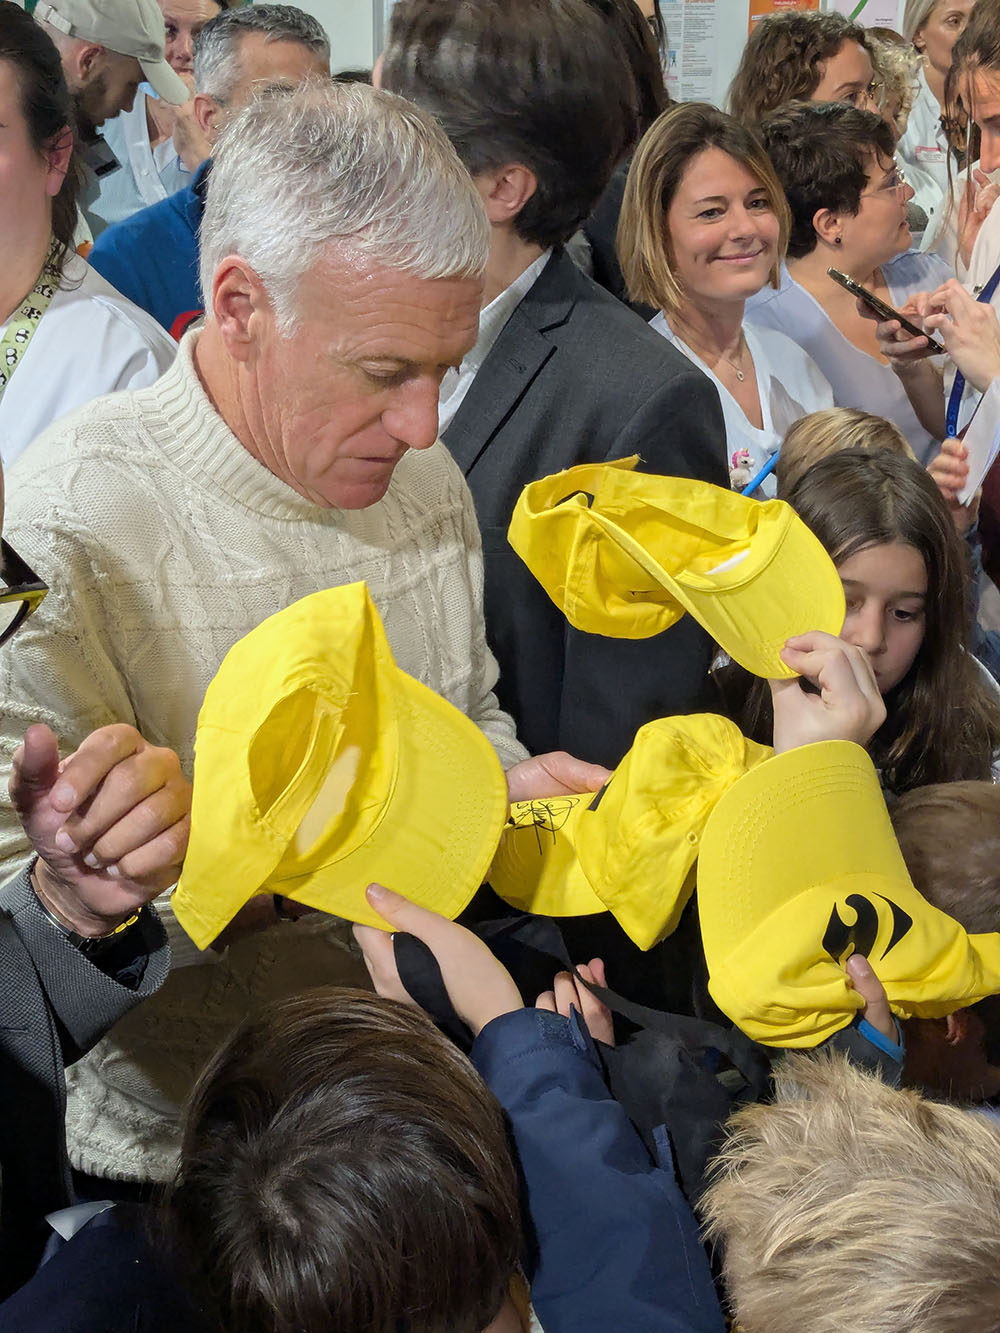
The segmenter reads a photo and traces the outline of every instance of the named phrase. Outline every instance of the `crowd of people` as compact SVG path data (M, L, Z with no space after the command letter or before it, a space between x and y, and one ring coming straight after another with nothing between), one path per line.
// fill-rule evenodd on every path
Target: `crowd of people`
M1000 1323L1000 470L1000 35L1000 0L906 0L900 33L814 10L780 12L753 24L725 106L670 101L663 75L671 41L657 0L397 0L373 71L337 71L338 35L292 4L170 0L0 0L0 768L0 1330L120 1333L581 1333L987 1333Z

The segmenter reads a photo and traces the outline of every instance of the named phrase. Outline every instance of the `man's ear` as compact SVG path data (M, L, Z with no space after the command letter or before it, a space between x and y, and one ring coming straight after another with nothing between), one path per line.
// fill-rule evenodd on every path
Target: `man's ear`
M220 262L213 277L211 306L215 322L229 354L235 361L248 362L252 359L264 323L275 318L268 294L255 271L239 255L229 255Z
M485 206L491 225L511 224L537 190L537 177L528 167L519 163L512 163L481 173L475 177L475 183Z
M105 61L106 50L103 46L93 43L82 43L71 57L71 62L79 78L81 83L87 83L98 73Z
M822 208L815 213L812 220L813 227L819 239L829 245L834 245L841 236L842 230L842 219L840 214L828 208Z
M969 1033L969 1015L967 1010L962 1009L954 1012L946 1017L944 1021L945 1029L945 1035L944 1039L947 1045L954 1047L960 1046L967 1040Z
M221 128L223 109L220 103L210 96L202 93L195 93L193 100L193 115L200 130L210 144L214 144Z

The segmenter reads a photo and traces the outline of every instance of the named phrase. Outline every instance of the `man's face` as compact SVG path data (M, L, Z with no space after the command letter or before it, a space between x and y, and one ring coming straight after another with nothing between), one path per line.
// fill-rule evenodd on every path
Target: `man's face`
M251 31L243 33L239 39L238 54L239 77L224 105L204 94L200 95L205 108L202 114L202 130L213 143L228 118L238 112L250 101L258 85L279 83L294 86L308 78L329 77L328 62L301 42L290 40L266 41L264 34Z
M122 112L131 110L138 87L143 78L141 67L136 59L105 49L101 56L95 61L75 93L79 127L84 137L92 137L92 132Z
M427 448L437 439L439 386L447 367L457 365L476 342L482 286L480 279L423 279L364 260L344 246L333 244L301 285L296 301L297 327L289 337L280 336L267 298L252 313L248 326L254 347L246 366L247 400L239 405L253 440L253 452L278 476L317 505L361 510L380 501L388 488L394 468L409 449Z

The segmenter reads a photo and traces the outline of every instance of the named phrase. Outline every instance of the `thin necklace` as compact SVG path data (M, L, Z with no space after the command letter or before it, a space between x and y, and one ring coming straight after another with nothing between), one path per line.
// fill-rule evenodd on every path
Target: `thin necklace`
M716 354L733 369L737 377L738 382L743 383L745 379L745 373L741 366L734 362L720 351ZM704 357L706 353L711 354L710 350L693 342L690 338L684 339L692 349ZM741 328L739 351L742 364L743 354L746 348L745 339Z

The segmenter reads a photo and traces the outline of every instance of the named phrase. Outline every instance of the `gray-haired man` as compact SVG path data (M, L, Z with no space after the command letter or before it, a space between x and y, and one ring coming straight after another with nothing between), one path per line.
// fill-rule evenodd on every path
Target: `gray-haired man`
M231 645L273 612L318 589L364 580L379 611L397 664L467 713L497 748L515 798L597 788L606 774L561 755L527 760L494 696L497 668L486 644L482 613L482 560L475 514L461 473L436 437L439 381L475 342L489 228L472 182L437 124L406 101L362 86L314 82L257 99L227 126L218 145L202 231L202 279L208 300L206 328L184 336L175 365L150 389L104 399L64 419L32 444L30 466L12 469L11 538L54 590L23 631L16 657L0 658L0 748L7 757L29 720L47 721L68 749L94 727L117 720L137 726L152 744L171 744L190 773L196 718L206 687ZM70 1072L69 1139L74 1166L94 1176L165 1180L175 1165L179 1108L197 1071L253 1001L321 982L358 979L330 921L278 926L270 900L258 900L272 929L243 939L209 967L161 913L175 944L175 968L164 989ZM0 855L12 865L26 849L16 821L8 808L0 815Z
M196 37L194 66L195 88L193 114L199 130L211 145L226 121L250 100L256 87L269 83L295 84L309 77L322 77L329 73L330 49L325 32L314 18L292 5L256 4L224 11L208 23ZM88 261L119 291L148 312L178 339L205 306L198 280L198 230L204 209L211 161L203 162L188 187L108 228L99 236Z

